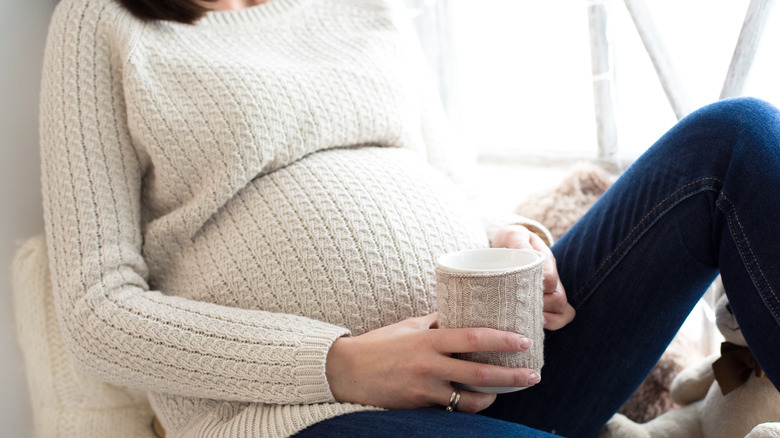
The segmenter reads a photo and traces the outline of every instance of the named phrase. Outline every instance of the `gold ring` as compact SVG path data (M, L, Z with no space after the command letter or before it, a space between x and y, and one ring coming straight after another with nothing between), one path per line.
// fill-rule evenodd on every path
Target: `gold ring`
M454 412L457 408L460 401L461 396L461 392L460 388L454 388L452 393L448 404L446 407L446 412Z

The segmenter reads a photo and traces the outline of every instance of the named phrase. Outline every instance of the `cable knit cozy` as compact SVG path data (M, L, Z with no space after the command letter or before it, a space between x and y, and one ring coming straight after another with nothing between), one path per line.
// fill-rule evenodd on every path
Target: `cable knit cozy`
M427 164L446 162L438 126L442 115L433 94L420 85L420 52L411 45L412 30L402 7L388 0L276 0L248 9L210 13L194 25L137 20L112 0L62 0L54 13L47 45L42 90L42 147L45 220L57 310L69 351L82 369L107 382L146 390L169 436L286 436L320 420L370 407L336 403L325 378L325 355L336 337L358 334L435 310L433 261L444 252L487 245L484 229L466 212L447 179Z

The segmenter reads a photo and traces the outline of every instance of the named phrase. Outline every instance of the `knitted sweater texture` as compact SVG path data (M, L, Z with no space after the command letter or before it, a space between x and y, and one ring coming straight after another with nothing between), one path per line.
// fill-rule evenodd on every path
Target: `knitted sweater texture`
M412 30L402 8L389 0L276 0L244 10L211 13L194 25L137 20L112 0L62 0L54 13L47 45L42 89L41 130L45 222L57 311L69 351L82 369L107 382L148 390L153 407L171 437L231 437L286 436L334 415L372 408L335 402L324 373L328 348L337 337L358 334L435 310L434 260L445 252L488 245L483 227L466 212L448 180L428 163L442 163L441 113L431 91L420 84L420 55L411 42Z

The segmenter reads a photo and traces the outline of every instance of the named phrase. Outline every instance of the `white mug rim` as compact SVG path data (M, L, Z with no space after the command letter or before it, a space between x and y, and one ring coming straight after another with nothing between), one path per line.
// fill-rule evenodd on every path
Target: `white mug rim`
M499 248L478 248L448 253L441 256L437 259L437 267L445 271L455 273L466 273L471 274L480 273L491 274L508 272L526 269L536 265L544 260L544 255L539 251L527 249ZM520 262L495 268L471 268L459 267L453 261L468 255L478 254L481 253L488 253L492 255L501 254L514 256L531 257L527 261L521 260Z

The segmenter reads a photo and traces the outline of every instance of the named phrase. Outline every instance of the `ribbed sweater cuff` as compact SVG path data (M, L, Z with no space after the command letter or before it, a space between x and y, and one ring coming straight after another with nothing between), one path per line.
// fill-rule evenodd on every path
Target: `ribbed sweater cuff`
M326 377L326 360L329 349L338 337L350 335L350 331L346 328L325 324L315 333L308 333L296 350L296 360L298 364L294 374L300 384L300 395L309 403L335 402Z

